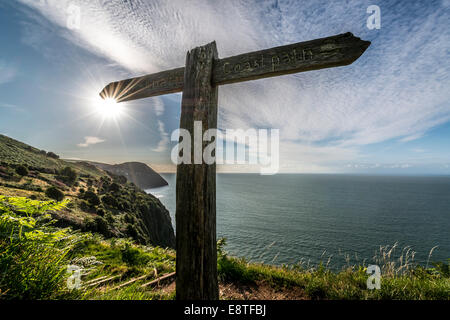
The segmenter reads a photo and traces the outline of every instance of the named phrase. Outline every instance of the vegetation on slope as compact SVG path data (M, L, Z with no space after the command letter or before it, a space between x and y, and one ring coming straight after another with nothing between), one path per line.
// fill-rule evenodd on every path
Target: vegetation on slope
M407 250L403 251L402 255L395 260L391 255L396 246L388 247L381 247L374 257L374 263L381 268L381 282L380 289L369 290L367 286L368 275L367 270L367 265L347 265L341 271L335 272L330 270L322 262L317 266L307 268L302 264L278 267L263 264L249 263L244 259L230 257L220 248L224 245L219 242L218 261L218 269L221 280L225 283L237 283L257 291L260 286L273 288L273 293L288 292L285 298L292 299L315 299L352 300L391 300L395 299L418 300L431 300L435 299L444 300L450 299L450 276L448 263L433 263L434 267L426 268L415 264ZM251 294L246 298L252 298Z
M90 175L96 178L102 177L105 173L94 166L84 162L67 162L60 159L54 152L42 150L33 147L21 142L0 134L0 161L17 167L21 165L34 170L44 172L53 173L66 167L70 167L86 175Z
M113 298L120 299L155 298L162 299L164 295L153 291L151 287L132 290L128 287L121 290L115 289L118 282L128 282L137 276L146 277L132 283L135 287L145 281L149 281L161 274L174 271L174 254L173 250L134 244L130 239L112 239L106 240L99 236L90 233L76 232L68 228L56 228L49 212L56 210L61 210L68 204L67 200L60 203L49 201L44 202L21 198L0 196L0 298L5 299L96 299ZM72 288L67 285L72 275L68 271L68 266L81 268L81 288Z
M6 197L0 196L0 299L117 299L121 300L154 299L175 299L174 284L167 286L163 281L160 286L148 285L151 281L175 271L175 252L170 249L139 245L128 239L105 239L98 235L56 227L49 213L55 210L62 210L69 204L67 200L61 203L36 201L24 198ZM436 263L433 268L426 268L416 265L404 255L397 260L391 258L392 248L383 248L373 260L382 268L381 290L367 290L366 266L348 266L339 272L330 271L322 264L316 267L306 268L302 265L278 267L260 264L249 263L242 259L228 256L224 250L225 241L218 241L218 267L222 299L450 299L450 278L448 263ZM80 268L81 288L69 288L71 273L67 272L69 266Z
M58 201L65 199L70 199L68 206L62 210L53 212L52 217L58 220L57 225L61 227L69 226L84 231L96 232L108 237L130 237L139 243L158 245L164 247L175 247L175 238L169 214L167 210L158 199L146 193L131 183L127 183L127 178L103 171L88 163L70 163L59 159L51 153L44 152L12 139L0 135L0 194L11 196L20 196L43 201L51 199Z

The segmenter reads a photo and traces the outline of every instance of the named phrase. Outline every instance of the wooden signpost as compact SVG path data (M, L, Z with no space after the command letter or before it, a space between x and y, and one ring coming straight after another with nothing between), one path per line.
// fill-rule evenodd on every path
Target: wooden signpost
M219 60L215 42L191 50L187 54L185 67L178 68L144 76L111 83L106 86L100 94L103 99L112 98L119 102L127 101L183 91L181 109L180 128L188 130L193 137L194 129L194 121L201 121L203 133L209 129L217 129L218 86L227 84L319 69L349 65L361 56L371 43L353 36L350 32L338 35L239 55ZM217 271L216 232L216 164L181 164L177 165L176 196L176 298L182 300L213 300L219 298ZM191 159L194 158L194 145L191 145Z

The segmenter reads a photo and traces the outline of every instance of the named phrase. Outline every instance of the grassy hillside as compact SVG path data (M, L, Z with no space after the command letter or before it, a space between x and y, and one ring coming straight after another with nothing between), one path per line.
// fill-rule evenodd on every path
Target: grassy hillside
M50 151L40 150L21 142L0 134L0 162L13 165L25 165L37 169L60 170L68 166L73 168L83 174L90 175L97 178L105 175L105 172L90 164L85 162L67 162L60 159L58 155Z
M103 171L88 163L84 162L70 163L60 159L53 153L42 151L5 136L0 136L0 195L25 197L43 201L51 199L58 200L68 199L71 203L62 210L51 213L57 221L57 226L68 226L85 231L97 232L107 237L130 237L139 243L158 245L164 247L175 247L175 238L168 211L157 198L147 194L132 183L128 183L126 178Z

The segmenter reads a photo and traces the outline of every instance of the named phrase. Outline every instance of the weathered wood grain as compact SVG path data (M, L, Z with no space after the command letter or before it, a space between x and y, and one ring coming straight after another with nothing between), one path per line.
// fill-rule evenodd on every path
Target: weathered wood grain
M147 283L141 285L142 288L149 287L147 286L160 285L158 284L162 281L165 281L170 279L174 277L176 277L176 272L171 272L173 273L166 274L162 276Z
M219 85L271 77L300 72L347 65L355 61L366 50L370 43L354 36L350 33L346 33L340 35L298 43L240 55L218 60L215 64L213 72L213 84Z
M217 272L216 225L216 164L207 165L204 161L200 161L201 164L188 164L182 163L177 166L176 186L176 272L176 299L181 300L217 300L219 296ZM211 83L213 63L217 56L216 42L196 48L187 53L181 111L180 128L188 130L192 137L198 137L199 133L194 134L194 122L199 120L202 124L201 138L207 129L217 129L218 88ZM193 138L191 142L191 159L195 159L194 145L197 139ZM209 143L202 140L202 151Z
M262 50L221 59L215 59L212 74L212 84L219 85L240 82L288 74L333 67L349 65L360 57L370 44L369 40L365 42L349 33L339 35ZM183 67L141 77L114 82L105 87L101 93L102 98L111 97L116 98L119 102L183 91Z
M168 94L182 91L184 79L184 67L179 68L139 77L124 80L111 83L104 88L100 94L101 98L113 98L120 102L121 102L145 98L153 96Z

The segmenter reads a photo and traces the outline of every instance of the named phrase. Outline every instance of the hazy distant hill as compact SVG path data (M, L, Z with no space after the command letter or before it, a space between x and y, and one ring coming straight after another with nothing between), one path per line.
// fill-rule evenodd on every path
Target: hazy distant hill
M156 188L168 185L167 181L161 176L146 164L138 162L129 162L118 164L113 165L95 162L90 161L90 163L103 170L105 170L117 175L121 175L126 177L129 182L132 182L142 189Z

